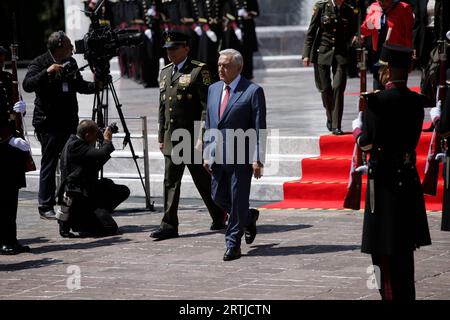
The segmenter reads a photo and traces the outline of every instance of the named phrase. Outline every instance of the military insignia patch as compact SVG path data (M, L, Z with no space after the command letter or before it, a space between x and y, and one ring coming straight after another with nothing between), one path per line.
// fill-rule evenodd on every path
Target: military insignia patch
M203 84L206 85L210 85L211 83L211 79L210 74L208 70L202 70L201 72L203 80Z

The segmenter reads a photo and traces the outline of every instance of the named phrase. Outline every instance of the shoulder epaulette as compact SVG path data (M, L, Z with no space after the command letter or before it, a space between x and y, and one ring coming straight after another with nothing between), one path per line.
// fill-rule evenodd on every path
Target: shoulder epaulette
M173 63L170 63L168 64L161 68L163 69L160 70L163 70L173 65Z
M195 60L191 60L191 63L197 66L198 66L202 67L206 65L205 63Z

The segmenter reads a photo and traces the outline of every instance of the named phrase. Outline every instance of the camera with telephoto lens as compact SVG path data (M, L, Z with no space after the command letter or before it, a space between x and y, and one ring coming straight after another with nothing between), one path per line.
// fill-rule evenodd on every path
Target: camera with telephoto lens
M98 137L99 142L103 142L104 138L103 135L106 129L109 128L113 135L114 134L118 133L119 130L116 122L114 122L110 124L105 128L99 128Z

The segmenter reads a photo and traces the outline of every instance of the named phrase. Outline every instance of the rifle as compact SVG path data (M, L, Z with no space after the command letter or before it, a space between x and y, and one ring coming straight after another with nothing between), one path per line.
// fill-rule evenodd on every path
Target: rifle
M423 182L422 182L424 194L433 195L435 197L437 190L439 167L440 160L436 160L436 155L442 151L442 138L435 127L430 144L429 149ZM439 82L436 95L436 101L444 101L446 93L446 50L448 45L445 40L438 40L439 64Z
M15 38L16 32L14 32L13 37L13 41L14 43L10 46L11 50L12 86L12 103L14 104L20 100L21 100L19 89L18 75L17 71L18 51L18 46L17 42ZM25 140L23 119L21 113L15 113L15 125L16 131L19 137ZM24 161L24 166L25 172L34 171L36 170L36 166L32 158L30 150L25 154ZM13 22L15 28L15 15L13 15Z
M355 143L350 170L348 189L344 201L344 208L359 210L360 206L362 189L362 172L357 169L365 164L365 155L358 146L356 142ZM360 73L360 95L358 103L358 108L360 112L364 112L366 103L366 99L363 95L367 90L367 70L366 66L367 56L367 51L364 46L360 46L356 49L357 53L358 66ZM358 22L359 26L358 31L358 39L360 36L361 12L359 12Z

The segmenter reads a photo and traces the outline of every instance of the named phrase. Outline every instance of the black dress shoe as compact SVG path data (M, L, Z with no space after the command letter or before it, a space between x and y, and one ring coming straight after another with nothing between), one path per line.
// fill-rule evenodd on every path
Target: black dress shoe
M69 222L65 222L58 220L59 228L59 232L61 237L66 238L76 238L76 235L70 232L70 227L68 223Z
M249 208L249 213L251 218L251 222L246 228L244 233L245 235L245 241L248 245L249 244L253 243L257 233L256 224L257 219L258 221L259 215L259 211L256 209L251 208L250 210Z
M333 129L332 133L334 134L332 135L344 135L344 132L340 129Z
M332 130L332 124L331 120L327 120L326 126L329 131L331 132Z
M56 214L54 210L55 209L51 209L47 211L39 210L40 218L46 220L56 220Z
M17 243L13 245L2 245L0 248L0 254L3 255L14 255L27 252L31 252L30 247L26 246L22 246L21 244Z
M150 234L150 237L155 238L161 240L172 238L177 238L179 235L177 230L173 229L163 229L159 228L159 229L155 231Z
M223 261L229 261L239 259L241 256L241 249L237 247L230 247L232 248L227 248L227 249L223 257Z
M221 230L226 228L226 225L224 223L218 222L213 222L210 227L210 230L214 231Z

